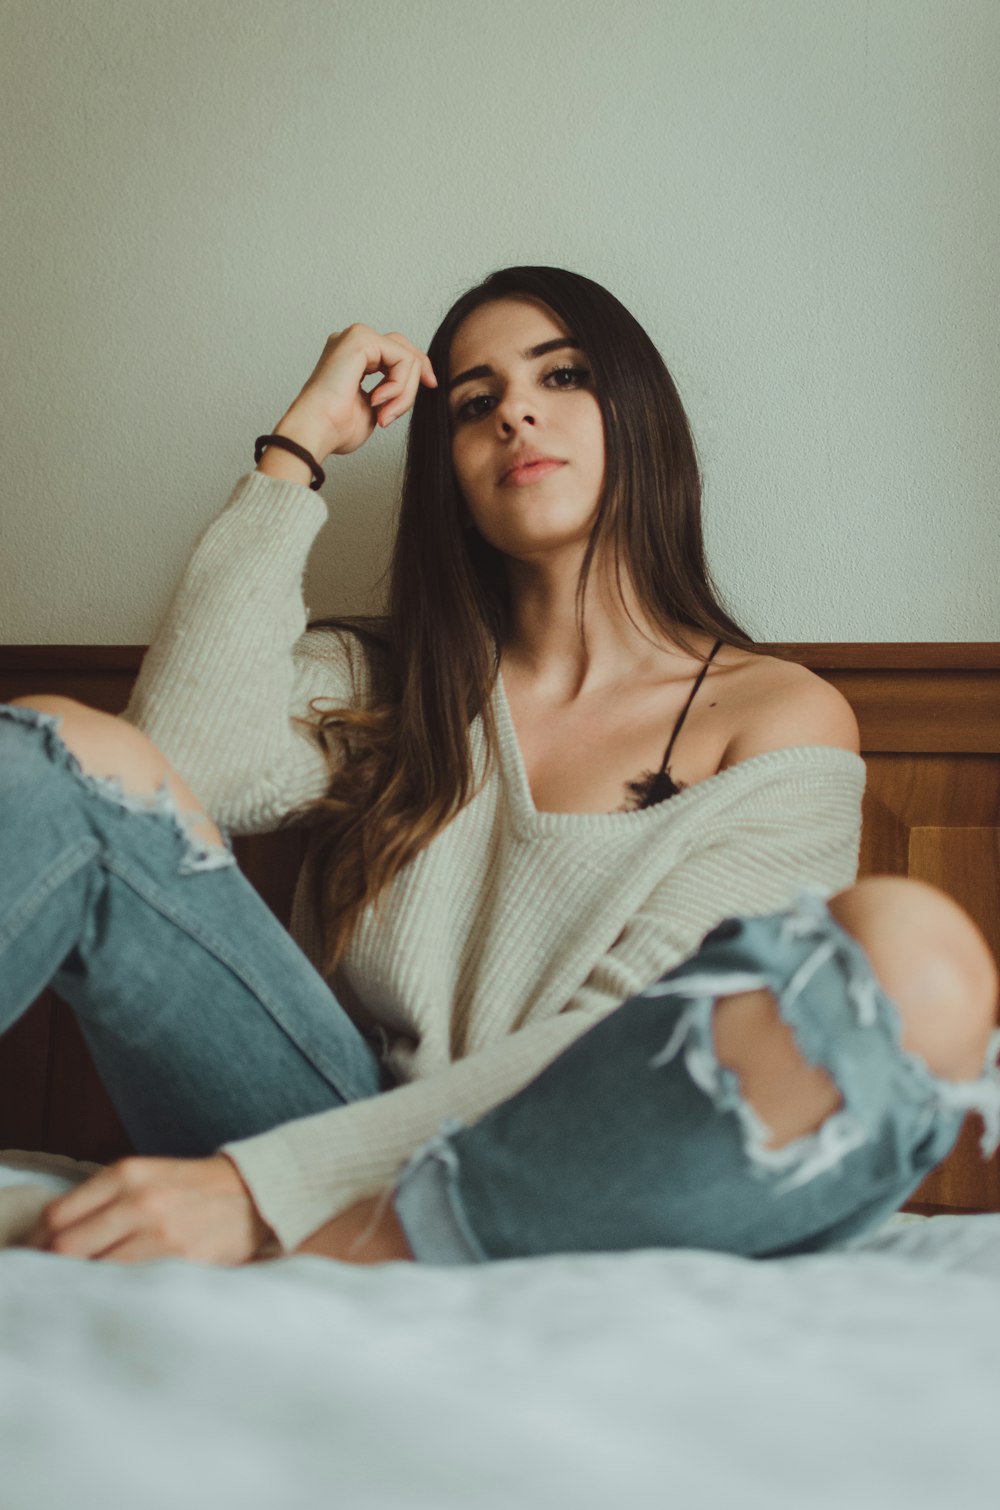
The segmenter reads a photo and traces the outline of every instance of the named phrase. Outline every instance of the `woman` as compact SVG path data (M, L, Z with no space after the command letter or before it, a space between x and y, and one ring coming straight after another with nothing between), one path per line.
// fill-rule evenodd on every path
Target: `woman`
M18 698L3 714L6 949L0 960L7 1027L49 980L74 1009L137 1152L50 1205L30 1241L59 1253L128 1262L169 1253L225 1265L301 1251L358 1261L464 1262L565 1250L687 1244L766 1256L841 1243L893 1211L952 1146L969 1106L997 1115L994 961L973 921L937 889L885 876L855 884L864 771L856 723L844 698L808 670L759 653L718 602L703 558L698 464L681 403L660 355L630 314L599 284L557 268L509 268L459 298L424 353L401 335L354 325L330 338L316 369L198 544L119 720L64 698ZM326 457L348 454L413 409L387 622L321 620L304 631L301 574L326 510L317 496ZM234 865L229 837L296 822L312 829L288 937Z

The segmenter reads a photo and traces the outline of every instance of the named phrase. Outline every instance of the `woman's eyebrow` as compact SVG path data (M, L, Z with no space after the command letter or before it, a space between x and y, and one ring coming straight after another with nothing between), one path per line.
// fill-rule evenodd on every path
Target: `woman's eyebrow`
M520 353L521 360L531 360L553 351L566 348L581 349L575 337L565 336L541 343ZM495 376L494 369L487 365L481 365L466 370L449 381L446 391L450 392L461 383L474 379Z

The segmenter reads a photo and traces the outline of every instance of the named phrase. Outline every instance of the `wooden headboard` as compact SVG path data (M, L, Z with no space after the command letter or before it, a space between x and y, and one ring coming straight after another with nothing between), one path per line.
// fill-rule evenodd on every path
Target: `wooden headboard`
M859 874L890 873L925 879L949 893L971 914L1000 958L1000 644L774 644L759 649L806 665L845 694L858 719L868 769ZM132 1151L69 1009L48 990L0 1043L0 1147L44 1150L105 1163ZM0 701L37 692L61 693L115 714L124 710L146 646L20 646L0 648ZM920 1211L1000 1211L1000 1157L984 1162L978 1152L979 1118L971 1116L952 1155L923 1184L906 1209ZM275 913L286 926L305 839L299 831L233 841L239 865Z

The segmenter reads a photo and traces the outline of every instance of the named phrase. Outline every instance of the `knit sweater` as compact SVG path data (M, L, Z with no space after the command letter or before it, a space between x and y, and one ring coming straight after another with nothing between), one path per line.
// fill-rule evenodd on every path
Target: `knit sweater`
M856 879L866 765L857 754L821 744L783 748L745 760L649 809L609 813L555 813L536 810L500 675L492 691L500 753L481 791L397 877L379 902L379 920L367 909L329 986L357 1019L375 1026L397 1085L376 1096L224 1144L285 1252L350 1204L392 1185L405 1162L451 1116L471 1123L531 1081L582 1032L697 949L706 932L726 916L767 914L790 904L796 885L812 881L830 896ZM364 699L368 685L367 660L356 635L330 629L307 630L302 581L310 549L328 514L320 493L255 472L241 477L224 508L202 532L146 655L124 717L155 740L221 827L232 836L271 832L291 809L325 794L326 762L315 737L290 721L317 696L342 704ZM320 929L306 902L307 857L294 899L289 932L318 969ZM485 772L485 739L478 715L468 731L477 776Z

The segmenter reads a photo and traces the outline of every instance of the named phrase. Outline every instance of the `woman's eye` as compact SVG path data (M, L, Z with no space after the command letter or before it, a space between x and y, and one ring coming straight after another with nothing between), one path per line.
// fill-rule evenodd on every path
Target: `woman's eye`
M567 382L559 381L554 386L561 387L570 387L589 378L590 374L588 370L582 367L562 366L550 370L545 377L545 381L551 378L561 379L566 378L572 380Z
M556 388L563 389L576 388L590 379L590 372L586 368L571 366L560 366L549 370L542 376L542 382ZM458 406L455 412L455 421L459 423L469 420L475 420L490 412L490 406L496 402L494 395L482 393L471 397Z
M467 400L455 410L455 419L460 422L466 419L472 419L480 417L489 410L476 408L479 404L492 402L491 396L486 394L479 394Z

